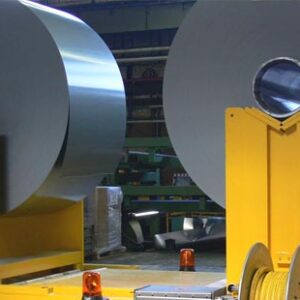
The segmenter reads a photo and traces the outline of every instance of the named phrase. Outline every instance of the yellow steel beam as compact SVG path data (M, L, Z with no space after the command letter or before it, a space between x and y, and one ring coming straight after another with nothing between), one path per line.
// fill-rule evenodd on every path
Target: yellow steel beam
M65 266L80 266L82 257L82 251L56 251L50 252L40 253L36 255L29 257L28 256L17 258L11 259L4 259L0 260L0 278L4 279L33 273Z

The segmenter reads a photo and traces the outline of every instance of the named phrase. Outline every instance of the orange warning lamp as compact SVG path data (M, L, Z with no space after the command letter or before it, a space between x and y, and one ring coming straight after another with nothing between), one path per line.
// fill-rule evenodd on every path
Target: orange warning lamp
M195 256L194 249L181 249L180 254L180 271L195 271Z
M101 279L100 274L95 272L84 272L83 275L83 295L82 300L87 300L85 299L94 300L101 300L102 298Z

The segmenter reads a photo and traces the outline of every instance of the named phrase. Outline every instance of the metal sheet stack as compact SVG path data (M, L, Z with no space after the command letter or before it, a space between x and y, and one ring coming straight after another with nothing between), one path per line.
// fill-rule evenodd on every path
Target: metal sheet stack
M269 61L282 57L287 57L298 61L300 57L300 39L296 38L300 35L300 1L197 1L180 28L171 49L166 69L164 87L164 106L168 130L174 147L182 163L190 175L199 187L221 206L225 207L225 158L224 147L225 143L224 132L225 125L224 116L227 107L238 107L255 106L253 91L253 78L262 65Z
M123 196L122 191L120 187L97 187L95 193L95 199L94 204L91 211L93 223L94 232L93 233L93 253L94 257L98 258L107 253L113 251L117 251L122 249L121 233L122 217L122 206Z
M110 51L98 35L82 21L72 15L24 0L1 0L0 5L0 38L1 42L0 95L1 190L1 214L21 209L27 212L49 210L44 204L47 198L57 199L58 206L63 204L62 199L74 201L93 194L95 187L104 175L113 172L120 157L125 131L125 100L123 82L117 65Z

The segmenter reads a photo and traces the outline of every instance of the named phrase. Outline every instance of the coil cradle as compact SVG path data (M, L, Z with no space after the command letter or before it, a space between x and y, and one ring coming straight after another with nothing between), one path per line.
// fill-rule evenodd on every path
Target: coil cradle
M295 252L288 272L280 271L274 271L273 263L269 251L265 245L261 243L256 243L250 250L244 266L240 283L238 300L291 300L300 299L300 246Z
M227 230L226 274L228 283L232 283L235 289L240 289L239 299L299 299L296 264L292 264L290 272L278 272L284 260L286 266L290 265L291 255L298 246L300 239L300 220L298 214L300 188L298 178L300 162L299 155L300 137L300 77L299 56L300 40L293 38L299 35L299 18L294 13L299 15L300 5L299 1L196 1L194 8L182 25L176 37L169 56L164 85L164 105L168 131L178 157L196 183L215 201L226 208ZM251 246L260 241L269 247L269 251L263 246L257 246L257 253L246 267L240 287L237 283L241 280L244 261ZM287 216L284 229L282 225L283 214ZM224 141L224 115L225 117L225 144ZM256 104L254 106L253 91ZM255 223L253 217L252 211L255 215ZM197 26L197 33L193 30ZM276 269L274 273L273 262Z
M269 249L263 243L256 243L250 250L244 266L238 292L238 300L285 300L300 299L300 246L295 252L288 272L284 269L275 271ZM280 57L265 63L258 71L254 79L254 94L256 102L261 110L275 118L282 120L291 116L299 111L299 91L300 69L298 61L290 58Z

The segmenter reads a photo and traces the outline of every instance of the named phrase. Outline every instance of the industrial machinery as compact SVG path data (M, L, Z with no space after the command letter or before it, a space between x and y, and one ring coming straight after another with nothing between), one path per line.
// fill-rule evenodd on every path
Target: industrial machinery
M285 300L300 299L299 225L298 206L300 191L298 181L299 161L300 81L299 49L300 1L198 1L178 32L167 65L164 93L167 124L175 150L193 179L211 198L224 207L226 197L227 231L227 284L220 273L174 272L131 270L101 268L104 266L83 264L82 227L82 198L90 199L94 188L103 175L109 173L114 167L121 149L125 118L123 85L115 61L106 47L96 34L81 21L74 17L24 0L4 0L0 2L1 71L1 146L2 169L0 233L0 300L61 300L100 299L100 274L90 273L84 274L82 287L82 271L92 269L101 273L103 281L103 296L119 299L194 299ZM259 108L253 108L253 94ZM96 293L89 293L95 287Z
M83 212L83 201L91 202L96 186L105 175L113 172L121 155L125 131L125 99L123 83L118 67L109 49L94 31L76 17L29 1L5 0L0 2L1 69L0 73L1 89L0 117L1 121L1 193L0 240L0 282L9 283L82 268L84 255L83 242L84 219ZM17 296L6 296L6 288L0 291L0 299L10 299ZM41 290L41 295L46 295L50 291Z
M214 200L226 208L226 220L227 260L226 269L227 285L232 293L231 298L248 299L300 299L298 249L300 243L298 211L299 203L299 184L297 176L299 169L298 149L300 148L299 129L299 40L295 38L299 30L299 19L300 3L296 1L198 1L180 28L171 49L166 70L164 93L164 106L168 130L177 155L197 185ZM254 108L255 100L258 108Z
M209 278L200 273L161 272L137 270L134 265L127 271L120 265L108 270L105 266L84 264L83 232L84 228L83 201L91 202L94 196L95 188L106 175L113 172L121 155L125 130L125 100L123 82L117 65L111 53L99 36L83 22L74 16L25 0L2 0L0 4L1 69L0 74L1 179L0 236L0 300L59 300L102 299L99 272L102 277L102 292L105 297L120 299L132 298L135 290L150 284L171 284L188 286L197 281L205 285L223 278L223 274L212 274ZM92 273L84 272L93 269Z

